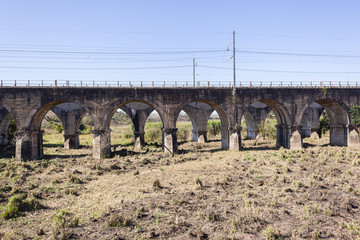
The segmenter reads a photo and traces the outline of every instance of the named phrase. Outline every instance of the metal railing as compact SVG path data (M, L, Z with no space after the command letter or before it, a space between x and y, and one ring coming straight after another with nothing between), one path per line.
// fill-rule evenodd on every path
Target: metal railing
M0 87L31 87L35 88L44 87L79 87L86 88L84 87L115 88L192 88L233 88L233 81L221 81L217 82L211 81L197 81L196 83L185 81L165 81L161 82L149 81L112 81L103 80L105 81L93 80L21 80L0 80ZM240 81L236 83L236 88L325 88L358 88L359 86L357 81L336 82L328 81L289 81L285 82L281 81Z

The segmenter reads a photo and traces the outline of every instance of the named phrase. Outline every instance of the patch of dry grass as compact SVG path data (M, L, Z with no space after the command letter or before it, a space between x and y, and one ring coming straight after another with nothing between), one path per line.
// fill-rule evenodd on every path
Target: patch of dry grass
M325 146L321 147L313 146L299 150L275 149L273 143L269 144L261 141L243 141L245 148L240 152L220 150L220 142L215 141L203 144L188 142L178 146L182 153L173 157L149 146L129 156L119 156L99 161L91 159L90 148L66 150L59 147L46 153L58 155L49 159L23 163L7 159L0 159L0 185L1 207L5 207L11 196L17 193L26 193L36 197L44 208L29 212L10 220L0 219L0 238L9 239L36 238L110 239L114 238L135 239L277 239L355 239L360 237L360 188L358 182L360 178L359 154L357 149Z

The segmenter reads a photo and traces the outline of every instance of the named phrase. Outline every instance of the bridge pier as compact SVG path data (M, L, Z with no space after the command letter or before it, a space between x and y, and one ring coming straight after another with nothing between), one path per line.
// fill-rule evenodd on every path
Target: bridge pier
M42 137L43 131L19 131L15 133L16 143L15 158L18 160L22 161L26 161L36 159L41 159L43 156L43 148Z
M303 137L301 133L302 126L292 126L291 129L291 134L289 144L290 144L289 147L291 149L299 149L303 148Z
M348 140L349 130L348 125L343 124L339 124L335 125L336 124L330 124L330 145L333 146L347 146L348 144Z
M172 154L176 154L178 153L177 138L177 128L163 128L163 149L165 152L169 152Z
M237 127L235 128L229 128L229 148L230 150L234 150L238 151L242 148L241 143L241 127Z
M352 128L351 131L349 128L350 134L349 132L348 142L348 146L350 147L354 147L359 148L360 146L360 139L358 130L356 128Z
M198 143L203 143L207 142L207 132L206 128L205 130L195 130L197 129L193 130L193 141L200 142Z
M67 149L75 149L79 148L80 144L79 139L79 135L77 131L75 134L64 134L64 140L65 138L64 144L64 148Z
M221 148L224 150L228 150L229 148L229 131L228 127L226 127L222 126L221 129Z
M140 132L134 131L134 147L139 149L140 148L144 146L145 146L145 136L144 138L145 133L144 131Z
M110 156L111 152L111 145L110 130L94 130L92 131L93 135L93 158L99 160Z

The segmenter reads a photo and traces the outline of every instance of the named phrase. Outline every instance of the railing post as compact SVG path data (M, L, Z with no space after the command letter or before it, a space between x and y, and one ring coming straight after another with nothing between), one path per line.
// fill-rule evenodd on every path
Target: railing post
M186 87L188 87L188 82L186 82Z
M41 85L43 88L43 80L41 80Z
M270 83L270 88L272 88L272 80Z
M358 82L356 82L356 87L358 87Z
M262 88L262 80L260 83L260 88Z
M141 80L140 88L141 87L143 87L143 84Z
M291 89L292 87L292 80L291 82Z
M163 87L165 87L165 82L164 80Z
M280 86L281 88L282 86L282 80Z
M208 80L208 88L210 88L210 84Z
M252 88L252 82L250 80L250 88Z
M152 86L154 89L154 81L152 81Z
M57 80L55 80L55 87L57 87Z
M341 87L341 82L339 80L339 87Z
M28 87L30 87L30 80L28 80Z
M105 81L105 87L107 87L107 81Z
M197 81L197 87L200 87L200 81Z
M93 87L95 87L95 81L93 81Z
M349 87L349 82L347 82L347 87Z
M177 81L175 81L175 87L177 87Z
M3 87L3 80L1 80L1 87Z
M15 79L14 83L14 87L16 87L17 83Z
M119 81L117 81L117 86L119 89Z
M331 81L329 81L329 86L331 89Z
M82 81L80 82L81 84L81 88L83 86Z

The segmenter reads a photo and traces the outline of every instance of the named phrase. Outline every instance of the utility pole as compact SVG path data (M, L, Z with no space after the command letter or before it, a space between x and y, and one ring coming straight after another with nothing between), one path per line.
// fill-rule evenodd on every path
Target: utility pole
M236 75L235 60L235 31L233 31L233 87L235 91L236 85Z
M196 76L195 69L196 66L195 57L193 59L193 87L195 87L195 80Z

